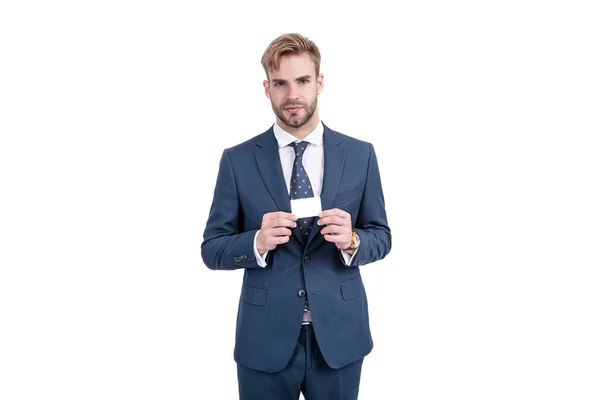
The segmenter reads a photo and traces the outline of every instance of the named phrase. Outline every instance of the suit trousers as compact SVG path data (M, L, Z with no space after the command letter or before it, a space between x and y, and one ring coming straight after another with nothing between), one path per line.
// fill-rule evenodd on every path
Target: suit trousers
M301 392L306 400L357 400L363 357L357 361L338 369L332 369L326 363L320 351L316 341L312 325L303 325L299 337L295 350L290 361L282 371L272 373L260 371L237 365L240 400L298 400Z

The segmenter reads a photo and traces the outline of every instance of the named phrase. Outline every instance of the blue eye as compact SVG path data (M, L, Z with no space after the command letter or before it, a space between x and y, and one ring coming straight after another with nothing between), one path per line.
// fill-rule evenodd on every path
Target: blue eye
M275 82L273 86L278 87L282 86L283 84L283 82Z

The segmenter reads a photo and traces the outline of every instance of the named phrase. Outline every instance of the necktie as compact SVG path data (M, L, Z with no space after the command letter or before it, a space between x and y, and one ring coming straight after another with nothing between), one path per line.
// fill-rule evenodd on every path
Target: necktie
M294 149L295 154L295 158L292 170L292 174L290 182L290 197L292 200L297 199L310 198L315 196L308 176L302 162L303 155L309 143L303 141L301 142L294 142L289 145ZM309 217L307 218L300 218L297 222L303 238L306 240L314 221L314 217Z
M303 155L308 145L308 143L304 141L298 143L296 142L291 143L290 145L294 150L295 154L295 158L292 170L292 174L290 182L290 197L292 200L313 197L314 195L310 181L302 162ZM310 217L306 218L298 218L297 223L305 243L314 221L314 217ZM306 299L305 302L304 312L302 322L303 325L311 324L312 320L308 299Z

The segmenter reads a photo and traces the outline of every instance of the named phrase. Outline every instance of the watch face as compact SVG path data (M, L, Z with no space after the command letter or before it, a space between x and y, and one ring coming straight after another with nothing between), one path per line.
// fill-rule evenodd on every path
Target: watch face
M351 247L353 248L357 248L359 243L359 237L354 231L352 234L352 242Z

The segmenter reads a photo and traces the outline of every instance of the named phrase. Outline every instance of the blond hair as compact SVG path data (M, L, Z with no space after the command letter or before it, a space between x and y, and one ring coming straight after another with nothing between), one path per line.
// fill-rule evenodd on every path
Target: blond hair
M265 51L262 57L261 63L269 80L269 71L274 71L279 70L280 62L282 57L292 55L300 55L306 53L310 55L315 65L316 76L320 75L319 74L321 58L320 52L315 43L307 38L296 33L290 33L281 35L272 41Z

